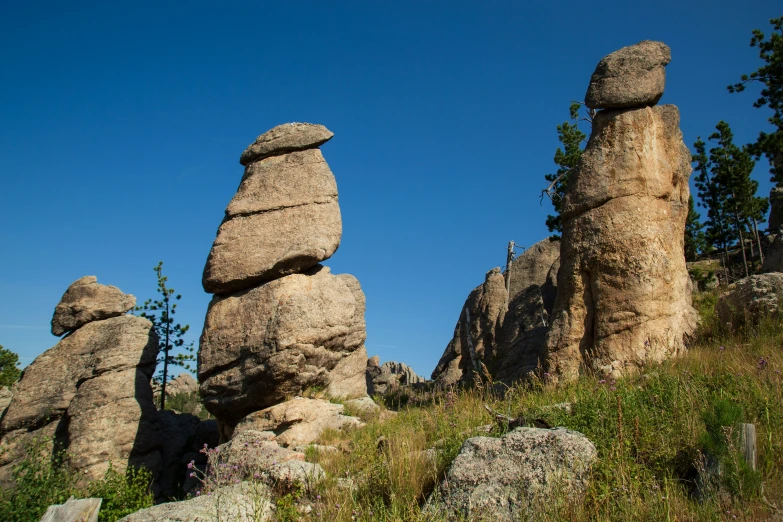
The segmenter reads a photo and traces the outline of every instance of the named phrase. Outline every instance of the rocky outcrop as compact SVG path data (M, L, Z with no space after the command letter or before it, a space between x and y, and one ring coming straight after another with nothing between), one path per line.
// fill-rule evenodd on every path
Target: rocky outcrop
M551 313L556 295L557 275L560 264L560 240L547 238L531 246L513 260L509 272L509 301L533 285L539 286L546 309Z
M123 315L135 306L136 300L133 295L125 294L116 287L99 284L95 276L85 276L71 284L56 307L51 323L52 334L60 336L67 332L75 330L90 322Z
M779 232L773 235L767 236L768 245L765 252L761 271L764 273L777 272L783 272L783 235Z
M166 385L166 389L167 397L180 394L189 394L198 392L199 388L198 382L190 373L182 373L169 381ZM160 391L156 389L156 395Z
M581 368L588 368L602 374L618 375L649 362L658 362L683 352L685 339L695 328L696 314L691 305L691 295L683 248L683 237L689 197L690 153L682 140L677 107L661 106L599 111L594 118L591 138L571 179L563 203L563 229L557 299L547 343L549 372L553 380L576 378ZM662 46L646 45L652 55L641 64L668 62L660 58ZM628 74L629 82L636 82L637 75Z
M285 124L264 133L242 154L240 162L247 167L238 190L230 203L205 267L203 282L206 291L217 294L210 303L200 342L198 380L205 407L219 420L223 441L241 419L249 414L270 407L307 390L322 390L326 396L345 400L366 397L365 298L358 281L351 275L335 275L318 263L330 257L338 248L341 235L341 219L337 198L337 184L318 147L333 136L324 126L308 124Z
M118 522L208 522L219 521L246 522L263 522L271 520L274 512L272 504L272 492L267 485L257 481L253 481L224 486L213 491L208 495L201 495L186 501L163 503L137 512L123 518Z
M155 368L159 343L149 320L139 317L123 315L85 323L37 358L24 371L9 405L0 422L0 481L7 480L14 462L21 458L36 438L50 438L69 453L71 464L83 480L100 479L110 464L121 472L129 465L146 467L157 475L161 460L157 412L153 403L150 381ZM121 297L125 295L115 289L108 292ZM55 316L63 312L59 304ZM54 450L49 442L48 451Z
M783 302L783 273L774 272L770 273L749 276L729 286L728 291L720 296L716 305L716 312L722 324L735 328L748 323L756 322L761 318L779 313Z
M341 363L356 353L360 356L361 367L355 369L356 387L345 399L366 395L364 372L366 360L363 344L365 337L365 300L357 280L351 275L332 275L328 268L320 266L304 274L294 274L233 295L215 297L209 306L199 350L199 378L202 398L207 409L223 421L234 423L249 413L271 406L309 387L328 387Z
M368 392L371 396L377 394L382 395L403 386L425 382L425 379L419 376L406 364L393 361L388 361L382 365L379 365L379 359L377 355L368 359L366 371L366 384Z
M671 60L670 48L661 42L643 41L637 44L623 48L608 55L601 60L592 75L585 99L586 106L593 109L615 109L655 105L663 95L665 84L665 67Z
M768 229L771 233L777 233L783 224L783 187L773 187L770 192L769 200L770 202L770 209Z
M467 336L466 321L469 313L471 340L475 348L476 364L480 373L482 363L495 379L511 382L522 378L537 368L544 352L544 340L549 317L552 311L557 291L557 275L560 264L560 241L546 239L533 245L512 261L509 271L509 291L507 296L504 275L497 268L487 273L485 283L473 290L466 301L452 338L432 375L432 379L441 385L448 385L470 378L475 369L470 354Z
M501 522L533 519L545 509L557 503L576 501L587 487L591 468L597 457L597 450L583 434L562 428L552 429L518 428L500 438L474 437L466 441L426 508L428 512L454 520L487 519Z
M203 288L210 293L234 292L293 273L305 271L334 254L340 243L342 227L335 180L319 149L310 149L270 157L248 164L238 191L226 209L226 216L219 229L204 271Z
M332 138L334 134L324 126L316 124L294 122L280 125L260 135L242 154L240 158L240 164L246 166L251 163L259 161L269 156L318 147Z
M488 271L485 277L485 282L470 293L463 307L452 338L432 374L432 379L441 385L450 385L470 376L475 372L482 373L481 362L494 356L496 345L496 332L506 310L506 300L505 279L498 268Z
M3 385L0 389L0 418L2 418L2 415L10 403L13 396L13 390Z
M325 429L340 431L347 428L361 427L365 425L358 419L344 414L345 407L341 404L334 403L321 399L311 399L300 397L296 397L290 400L248 415L239 422L231 435L232 440L244 432L250 430L256 433L266 432L271 433L274 440L283 447L293 447L315 443Z
M205 447L214 448L219 445L219 438L216 420L200 420L197 416L185 413L176 413L170 410L159 411L159 421L162 462L160 475L158 481L160 491L158 498L166 499L175 497L181 493L191 492L188 483L195 485L197 481L188 475L193 471L188 468L188 464L193 461L197 468L203 471L206 467L207 461L206 455L200 451Z

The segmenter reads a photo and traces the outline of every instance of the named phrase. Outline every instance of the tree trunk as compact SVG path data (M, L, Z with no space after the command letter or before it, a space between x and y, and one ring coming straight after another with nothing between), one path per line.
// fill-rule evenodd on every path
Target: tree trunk
M164 410L165 408L166 391L168 363L168 358L170 334L171 327L169 322L169 306L168 297L166 297L166 330L164 350L164 357L163 376L161 392L161 405L160 410Z
M757 222L755 218L753 218L753 224L756 238L759 252L759 256L761 264L763 265L764 261L762 246L760 241L760 237L758 229Z
M744 268L746 277L749 277L749 273L747 260L745 252L744 239L743 240L742 227L738 215L735 210L735 219L738 233L739 237L740 247L742 254Z

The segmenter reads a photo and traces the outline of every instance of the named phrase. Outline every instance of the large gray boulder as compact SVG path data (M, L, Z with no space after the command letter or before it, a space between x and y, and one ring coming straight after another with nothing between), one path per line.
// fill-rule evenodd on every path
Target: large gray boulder
M267 432L271 434L274 441L284 447L293 447L315 443L325 430L341 431L345 429L361 427L364 425L359 419L345 414L345 406L322 399L312 399L300 397L295 398L250 414L241 420L236 426L231 436L232 441L245 432L250 431L257 433Z
M70 285L55 309L51 324L51 330L54 335L60 336L67 332L75 330L90 322L123 315L135 306L136 300L133 295L126 294L116 287L98 284L96 276L86 276L79 279Z
M716 312L722 324L737 327L747 323L756 323L761 317L779 313L783 300L783 273L774 272L749 276L729 286L728 291L720 296L716 305Z
M288 274L305 271L334 254L340 244L342 225L335 180L319 149L310 149L272 157L248 164L238 191L226 209L226 216L219 229L206 263L202 283L207 292L220 294L239 291Z
M279 154L318 147L332 138L334 134L322 125L296 122L279 125L260 135L242 154L239 162L244 166L274 154Z
M588 485L591 468L597 457L597 452L593 444L581 433L561 428L551 430L534 428L518 428L500 438L476 437L466 440L443 481L429 501L426 510L452 520L492 520L500 522L534 519L544 506L577 501Z
M650 106L655 105L663 95L665 84L665 67L671 60L671 49L661 42L650 41L646 40L623 48L608 55L599 62L591 78L585 99L586 106L593 109L613 109Z
M272 496L270 488L265 484L259 481L250 481L221 487L209 493L198 496L189 500L159 504L150 508L144 509L123 518L118 522L208 522L221 521L244 522L263 522L271 520L273 515Z
M276 404L309 388L325 388L329 395L348 399L366 396L366 352L363 345L366 335L364 314L365 298L358 281L351 275L332 275L327 267L318 266L303 274L293 274L232 295L215 296L210 304L200 342L199 369L200 394L207 409L222 422L231 426L248 414Z
M126 315L85 324L35 359L25 370L0 424L0 481L10 473L10 468L25 450L25 442L38 435L54 437L69 451L72 464L84 481L102 477L110 462L121 473L128 465L148 467L155 474L160 463L160 441L158 436L157 411L153 403L150 381L155 368L158 351L158 342L150 321L140 317Z

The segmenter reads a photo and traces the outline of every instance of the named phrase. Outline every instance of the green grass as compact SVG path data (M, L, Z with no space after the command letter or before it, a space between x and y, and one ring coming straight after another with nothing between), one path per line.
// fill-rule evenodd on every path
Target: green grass
M640 374L615 381L588 376L558 387L538 383L510 387L501 399L489 384L472 389L394 396L391 405L402 405L394 418L371 420L365 428L344 434L326 433L321 444L340 444L349 450L337 455L308 455L322 464L331 478L322 483L313 494L299 501L313 507L309 520L438 520L424 515L421 508L466 439L480 433L477 428L492 422L482 406L486 403L499 412L543 419L551 424L583 432L597 447L599 458L582 503L549 506L537 520L699 520L772 520L783 515L783 394L781 390L783 363L783 320L763 317L759 324L736 332L724 332L714 316L715 294L702 294L695 304L704 317L690 349L682 358L644 369ZM749 472L739 457L732 426L741 421L756 424L758 445L758 473ZM706 450L716 455L724 471L719 488L697 498L695 494L698 463ZM562 402L571 403L571 412L549 406ZM437 459L431 460L423 450L437 448ZM489 436L502 436L502 428L495 426ZM353 482L354 489L346 487L346 480ZM386 437L379 448L378 437Z
M152 474L144 469L129 468L126 473L121 473L110 466L102 479L80 487L77 474L69 468L66 452L56 452L53 457L51 453L52 441L44 437L39 437L31 440L25 449L27 456L15 465L13 470L14 488L7 490L0 490L0 520L7 522L38 522L50 505L65 503L69 497L81 498L96 497L103 499L98 518L99 522L112 522L126 515L153 505L154 498L150 490Z
M783 318L763 317L756 323L731 332L719 324L714 312L717 293L702 293L693 302L703 318L687 353L678 359L645 368L638 374L614 381L587 374L576 381L557 386L536 382L511 386L501 395L492 382L479 383L472 389L402 392L381 399L387 406L361 429L323 432L319 444L338 446L339 453L307 451L307 459L321 463L329 476L311 491L283 494L275 499L278 520L383 521L438 521L438 515L424 515L422 507L469 436L501 436L504 428L493 424L483 405L512 416L540 419L584 433L595 445L599 454L588 488L578 503L554 502L541 505L540 521L625 521L629 520L704 521L731 520L783 520ZM148 474L108 475L80 491L65 462L37 456L45 453L31 449L16 471L17 489L0 494L0 520L37 520L50 503L61 503L69 496L99 495L106 499L100 520L110 520L150 504ZM740 422L753 423L757 430L758 470L750 471L738 455L735 426ZM720 463L723 473L719 481L697 490L698 467L706 451ZM571 404L570 410L551 406L562 403ZM193 402L184 397L182 407Z

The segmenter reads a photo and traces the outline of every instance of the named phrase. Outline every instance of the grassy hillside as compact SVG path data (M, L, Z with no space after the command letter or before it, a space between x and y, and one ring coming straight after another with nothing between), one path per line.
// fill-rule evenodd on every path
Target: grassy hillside
M347 434L325 433L322 442L350 450L334 456L311 454L309 459L320 462L332 477L298 502L313 507L307 518L314 520L433 520L422 514L421 505L456 455L463 441L473 435L502 436L503 428L495 425L488 435L483 427L492 422L483 404L510 415L543 419L553 426L564 426L586 434L600 453L590 487L581 503L543 506L546 512L539 520L783 520L783 390L783 320L767 317L759 325L735 332L724 331L713 316L715 294L703 294L697 303L704 320L688 354L662 366L649 367L639 375L615 381L589 376L557 388L539 383L509 388L501 398L489 381L472 389L385 398L387 405L400 411L390 419L386 414L370 420L366 428ZM744 466L737 450L737 433L733 427L741 421L756 424L758 445L758 470L755 474ZM697 465L706 449L719 456L724 473L720 483L696 493ZM570 402L570 412L553 405ZM281 519L294 514L280 510Z

